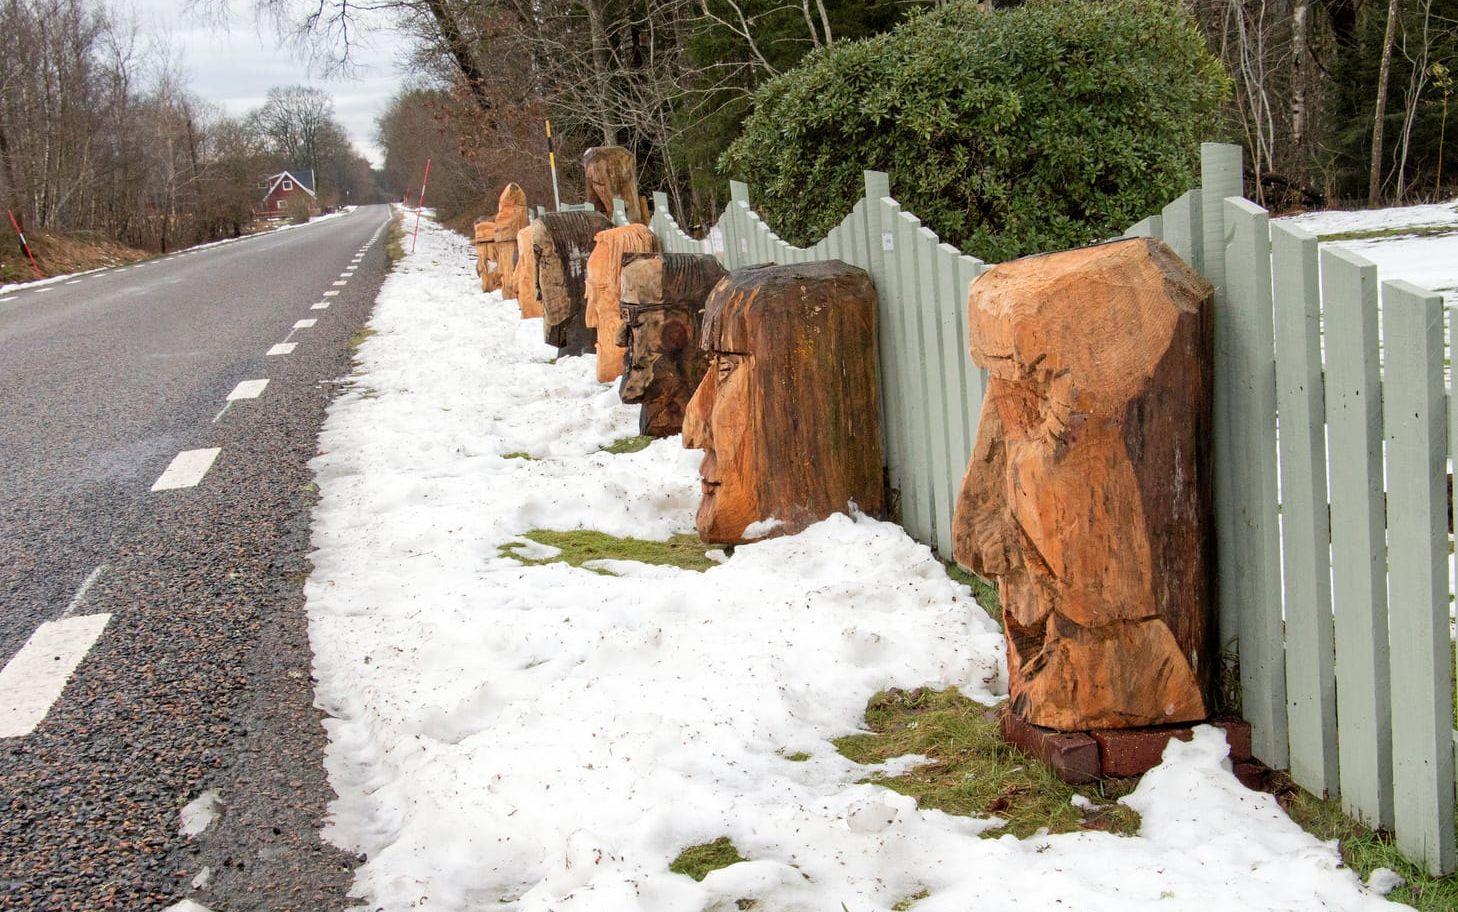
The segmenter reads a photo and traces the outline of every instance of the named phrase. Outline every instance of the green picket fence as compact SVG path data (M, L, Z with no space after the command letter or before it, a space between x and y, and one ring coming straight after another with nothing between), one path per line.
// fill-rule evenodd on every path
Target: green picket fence
M1455 751L1447 480L1449 455L1458 449L1458 417L1445 382L1445 311L1441 296L1402 282L1379 282L1375 266L1349 251L1318 248L1315 237L1271 221L1264 210L1242 197L1240 147L1209 143L1202 145L1202 185L1129 229L1125 236L1160 237L1216 287L1213 457L1220 631L1223 652L1239 661L1242 714L1252 723L1254 755L1317 795L1338 796L1353 818L1392 831L1401 849L1437 874L1458 867L1455 839ZM667 252L713 253L728 267L838 259L869 271L880 297L880 372L887 467L902 523L911 535L950 558L952 512L972 447L985 379L966 353L967 287L987 266L944 242L891 198L886 174L867 171L864 197L824 239L806 249L784 243L750 207L747 185L731 181L731 203L703 239L680 230L659 192L650 226Z

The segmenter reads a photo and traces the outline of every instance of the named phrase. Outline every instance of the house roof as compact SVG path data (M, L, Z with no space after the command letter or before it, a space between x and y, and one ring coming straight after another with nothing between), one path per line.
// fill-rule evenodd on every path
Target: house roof
M272 194L282 180L286 178L292 179L295 184L311 196L316 196L313 186L313 170L302 170L296 173L289 171L282 171L268 178L268 189L265 195L265 199ZM300 175L306 176L307 180L301 179Z

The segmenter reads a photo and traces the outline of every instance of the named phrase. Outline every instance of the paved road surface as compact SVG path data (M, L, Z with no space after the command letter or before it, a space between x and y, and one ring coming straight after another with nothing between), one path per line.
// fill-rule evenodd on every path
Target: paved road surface
M0 908L161 910L185 895L214 910L343 908L352 860L322 844L316 836L329 794L319 762L324 737L312 701L302 597L313 486L307 466L326 407L348 369L351 337L365 321L386 270L386 207L365 207L342 217L37 288L0 293L0 666ZM179 834L180 810L206 790L217 790L220 811L208 829L192 839ZM78 666L58 699L59 683L72 663Z

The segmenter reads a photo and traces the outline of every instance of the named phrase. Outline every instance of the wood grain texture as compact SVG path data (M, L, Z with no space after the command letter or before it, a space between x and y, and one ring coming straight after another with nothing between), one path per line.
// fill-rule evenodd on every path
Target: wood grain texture
M474 223L474 242L477 253L476 271L480 279L482 291L487 293L501 288L501 274L496 252L495 225L491 220L479 220Z
M516 265L520 258L517 238L522 229L528 226L527 200L523 189L516 183L508 183L499 196L497 212L493 220L496 245L495 253L501 275L501 286L504 298L512 299L517 297Z
M600 382L612 382L623 374L625 349L617 343L622 319L619 303L619 283L625 255L656 252L658 248L657 239L646 225L628 224L600 232L595 239L595 246L587 261L586 298L586 323L596 332L597 378Z
M1065 731L1143 726L1203 720L1214 672L1209 481L1211 286L1160 241L1141 238L1013 261L985 272L968 291L968 336L972 358L990 374L975 446L959 497L954 525L954 554L960 563L999 582L1009 651L1011 709L1030 723Z
M610 221L600 213L576 211L548 213L532 225L538 295L542 307L544 338L547 343L559 347L559 357L587 354L595 349L595 333L586 325L586 265L595 245L597 234L612 227Z
M700 470L703 490L696 526L706 542L744 542L748 525L763 522L775 524L768 534L789 534L854 504L869 515L882 515L884 505L878 373L875 291L867 272L837 260L814 263L744 268L730 273L715 286L706 303L701 347L712 355L711 366L689 404L684 421L684 446L706 451Z
M516 305L521 311L521 319L526 320L542 316L542 290L537 285L537 256L532 239L536 237L536 221L516 233L516 249L521 258L516 265Z
M626 217L630 223L647 224L646 208L639 194L635 158L628 149L618 146L591 147L584 153L583 164L587 187L587 199L600 214L612 217L612 199L617 198L623 201Z
M618 342L626 352L619 395L626 404L640 403L640 434L664 438L681 432L686 407L708 368L709 356L699 345L703 313L709 292L726 273L716 257L708 254L651 253L625 256L620 283L621 315Z

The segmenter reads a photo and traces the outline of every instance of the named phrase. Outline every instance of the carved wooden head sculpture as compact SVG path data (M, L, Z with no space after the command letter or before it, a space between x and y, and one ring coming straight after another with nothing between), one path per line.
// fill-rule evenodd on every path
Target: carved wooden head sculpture
M621 311L618 345L626 350L620 396L625 403L641 403L640 434L662 438L682 432L685 410L707 369L709 354L700 347L700 332L707 295L726 272L716 257L706 254L658 253L625 256L620 283Z
M954 517L954 554L959 563L999 583L1007 636L1011 710L1033 724L1064 730L1123 728L1204 719L1215 662L1210 593L1211 553L1209 479L1211 286L1159 240L1135 239L1009 262L982 275L969 290L970 354L990 375L975 446Z
M612 382L623 372L624 350L617 342L621 320L618 295L620 275L625 254L654 252L658 249L657 239L645 225L630 224L601 231L595 239L595 246L588 260L586 287L587 304L586 321L596 332L597 378L600 382Z
M586 265L594 247L597 234L611 227L609 220L597 212L549 212L533 224L533 241L538 291L543 313L545 342L558 346L559 356L580 355L593 352L596 333L586 325Z
M482 290L486 292L494 291L501 287L501 275L497 258L495 239L495 224L489 220L479 220L474 223L475 244L477 252L476 270L481 282Z
M517 233L516 242L519 258L515 272L516 296L522 320L542 316L542 310L538 285L536 262L533 245L533 239L535 235L535 222Z
M496 257L501 275L503 297L517 298L516 265L519 258L517 240L518 233L528 225L528 216L525 193L517 183L508 183L499 196L497 213L493 220L495 228Z
M854 503L870 515L883 509L882 454L877 368L876 293L867 273L839 261L736 269L717 284L706 302L701 347L712 355L709 369L686 409L683 432L685 446L706 451L700 470L703 491L695 525L706 542L738 543L751 523L772 522L776 533L793 533Z
M587 188L587 199L598 212L611 218L613 198L623 199L628 222L647 223L647 216L639 193L634 156L628 149L618 146L591 147L584 153L583 162Z

